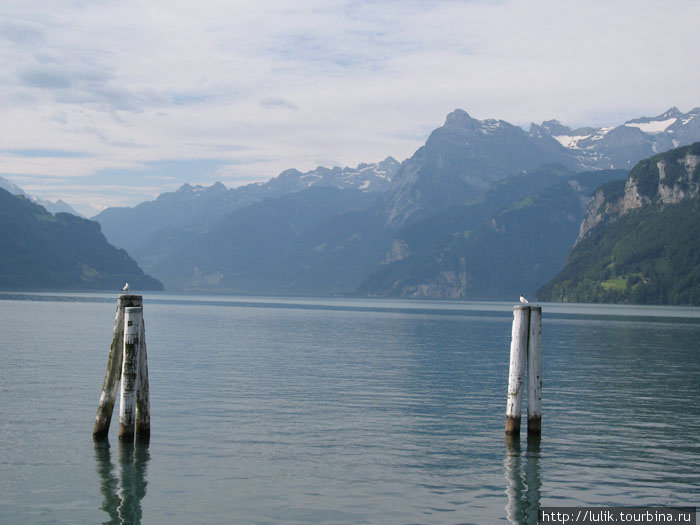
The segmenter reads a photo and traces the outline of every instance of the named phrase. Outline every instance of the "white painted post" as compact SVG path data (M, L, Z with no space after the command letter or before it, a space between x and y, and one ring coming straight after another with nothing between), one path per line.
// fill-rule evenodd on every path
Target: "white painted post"
M528 416L528 426L527 424L528 435L541 435L541 403L542 381L541 335L542 325L542 308L538 306L532 306L530 310L529 335L528 346L528 404L527 408Z
M133 440L135 431L135 404L139 356L139 352L141 344L142 307L127 307L124 313L124 339L121 384L121 392L119 438L125 440Z
M150 409L149 386L147 355L147 350L145 334L145 322L142 317L140 334L141 346L139 351L136 396L136 412L135 431L136 439L142 441L148 441L150 438Z
M125 307L137 307L142 306L142 296L123 294L119 296L114 323L113 338L110 349L109 357L93 430L93 438L98 439L103 439L107 437L109 431L112 415L118 392L122 370L123 346L124 311Z
M510 352L510 358L508 392L505 434L519 434L520 430L522 402L527 354L530 306L516 305L514 309L514 317L512 327L512 338Z

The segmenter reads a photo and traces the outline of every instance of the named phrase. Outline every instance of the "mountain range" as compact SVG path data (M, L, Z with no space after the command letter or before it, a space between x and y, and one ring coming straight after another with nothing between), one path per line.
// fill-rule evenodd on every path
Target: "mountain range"
M401 163L390 157L380 162L348 167L318 168L304 173L290 168L267 182L230 189L219 183L208 187L187 185L132 208L108 208L95 217L109 242L128 251L145 271L161 280L168 289L262 294L345 295L471 299L505 299L540 289L541 296L561 300L573 298L569 289L543 287L575 256L570 249L580 250L607 223L623 224L627 216L615 220L616 199L625 193L628 170L653 154L700 140L700 108L684 114L674 107L656 117L634 119L616 127L572 129L552 119L527 130L501 120L477 120L462 110L454 110L413 155ZM679 190L672 186L668 198L677 198ZM661 172L669 177L675 163ZM628 301L628 296L604 296Z
M411 157L400 163L390 157L379 163L362 164L355 168L318 168L307 173L289 169L267 182L228 190L220 183L207 187L189 185L132 208L110 208L96 216L109 240L129 251L147 271L160 277L168 288L279 294L349 294L408 297L505 298L520 290L530 294L557 274L576 240L589 198L599 184L624 178L631 167L648 154L700 138L700 108L685 114L673 108L656 117L634 119L616 127L571 129L553 119L525 130L502 120L477 120L462 110L454 110Z
M340 189L355 189L367 193L377 194L388 188L399 166L398 162L390 156L380 162L359 164L356 168L331 168L319 167L314 170L303 173L293 169L287 170L265 183L257 183L230 189L219 182L208 187L185 184L174 192L163 193L155 200L142 203L132 208L126 207L107 208L93 218L101 224L103 232L112 243L132 253L140 253L152 258L148 251L152 243L162 244L163 237L173 236L173 229L202 232L208 231L234 211L265 199L280 197L314 187L332 187Z

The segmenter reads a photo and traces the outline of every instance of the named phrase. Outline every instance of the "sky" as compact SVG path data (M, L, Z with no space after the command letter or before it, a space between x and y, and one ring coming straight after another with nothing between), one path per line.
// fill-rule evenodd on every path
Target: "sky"
M351 166L392 156L400 161L411 156L451 111L459 107L478 119L499 118L524 127L554 118L574 127L616 125L635 117L659 115L673 105L685 112L700 105L700 3L695 0L541 0L463 1L371 0L357 1L113 0L1 0L0 5L0 174L33 195L52 200L62 198L88 217L109 206L132 206L187 183L209 185L219 180L229 187L268 180L289 167L305 171L321 166Z

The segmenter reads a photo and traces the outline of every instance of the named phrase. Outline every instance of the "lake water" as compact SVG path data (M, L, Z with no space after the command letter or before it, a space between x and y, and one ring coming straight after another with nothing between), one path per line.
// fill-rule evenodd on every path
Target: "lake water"
M123 445L117 440L118 414L116 409L108 443L94 444L91 434L110 344L116 294L0 294L0 524L99 523L189 524L380 524L535 523L537 506L697 505L700 495L700 309L543 304L543 431L541 440L528 440L524 429L520 442L506 443L504 432L512 304L330 299L285 299L153 294L143 297L150 371L152 434L150 446Z

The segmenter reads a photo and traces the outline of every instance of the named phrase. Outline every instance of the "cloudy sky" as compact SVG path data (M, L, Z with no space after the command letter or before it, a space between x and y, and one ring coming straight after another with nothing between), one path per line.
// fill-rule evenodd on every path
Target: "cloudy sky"
M34 195L53 200L61 197L89 217L107 206L134 205L185 183L210 184L218 180L231 187L269 179L288 167L299 169L377 161L391 155L400 160L410 156L454 108L461 108L478 118L499 118L524 126L554 117L572 126L619 124L630 118L656 115L675 105L685 112L700 105L700 1L577 0L429 1L399 0L331 1L133 0L1 0L0 5L0 114L2 118L0 173Z

